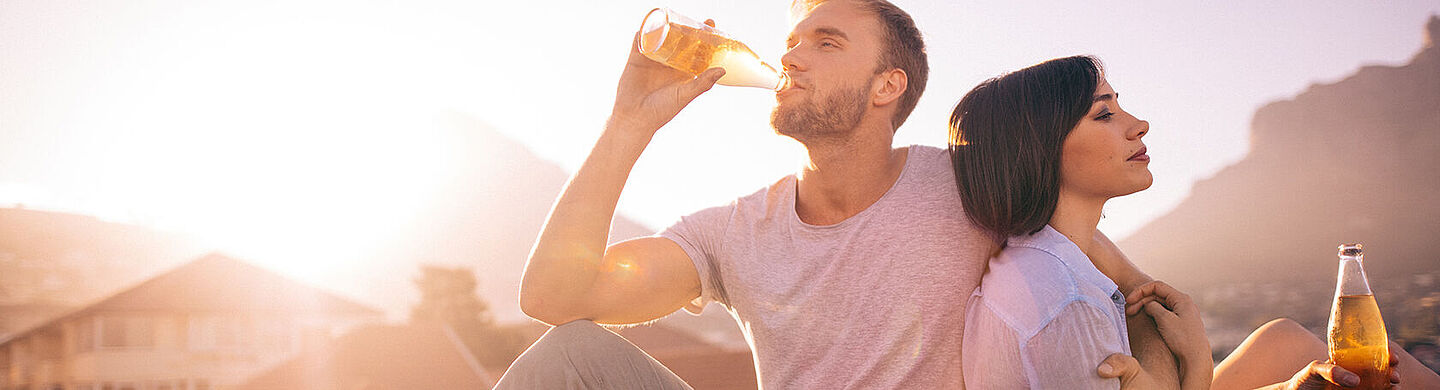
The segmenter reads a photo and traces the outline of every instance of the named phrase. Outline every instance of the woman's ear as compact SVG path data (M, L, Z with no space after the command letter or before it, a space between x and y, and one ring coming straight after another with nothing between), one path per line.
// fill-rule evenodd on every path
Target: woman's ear
M889 70L877 75L876 86L873 96L873 104L877 106L882 106L890 104L898 100L908 88L908 75L901 69L897 68L893 68Z

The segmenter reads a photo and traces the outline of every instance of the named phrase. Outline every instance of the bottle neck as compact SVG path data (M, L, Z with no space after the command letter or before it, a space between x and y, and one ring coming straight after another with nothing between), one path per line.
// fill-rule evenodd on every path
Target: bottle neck
M1372 295L1365 272L1363 268L1363 257L1359 256L1341 256L1339 267L1337 278L1336 296L1367 295Z

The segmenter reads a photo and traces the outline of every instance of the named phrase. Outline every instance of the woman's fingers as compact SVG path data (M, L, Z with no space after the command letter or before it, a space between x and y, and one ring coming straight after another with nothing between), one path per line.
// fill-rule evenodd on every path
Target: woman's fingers
M1343 387L1353 387L1359 384L1360 380L1359 376L1345 369L1330 363L1323 363L1319 361L1312 361L1292 378L1290 388L1307 389L1316 388L1314 389L1326 388L1331 384L1341 385Z
M1142 310L1144 310L1145 305L1151 302L1155 302L1157 298L1153 296L1144 296L1137 301L1126 305L1126 316L1132 316L1138 314Z
M1145 310L1155 321L1160 329L1177 329L1178 315L1166 308L1157 301L1150 301L1143 306Z
M1192 310L1193 302L1188 295L1159 280L1149 282L1137 288L1127 295L1127 315L1133 315L1148 301L1157 301L1166 308L1175 312L1189 314Z
M1177 295L1185 295L1169 285L1159 280L1155 280L1146 283L1137 288L1127 295L1127 302L1132 302L1139 299L1144 296L1151 295L1157 296L1167 300L1171 297Z
M1399 363L1399 355L1394 352L1393 349L1387 349L1390 357L1389 362L1388 378L1392 389L1398 388L1402 378L1401 377L1398 367Z

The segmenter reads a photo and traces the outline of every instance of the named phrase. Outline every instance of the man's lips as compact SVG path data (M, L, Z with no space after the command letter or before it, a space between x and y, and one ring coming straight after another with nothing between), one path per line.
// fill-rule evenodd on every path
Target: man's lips
M805 88L801 86L797 83L792 80L792 81L781 89L775 92L777 96L784 95L793 91L805 89Z
M1147 147L1143 146L1134 154L1126 161L1135 161L1148 162L1151 158L1146 154L1147 150Z

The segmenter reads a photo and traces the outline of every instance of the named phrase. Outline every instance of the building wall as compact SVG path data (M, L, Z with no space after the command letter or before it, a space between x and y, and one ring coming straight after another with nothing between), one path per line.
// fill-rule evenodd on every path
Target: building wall
M0 372L0 390L24 387L30 390L48 389L55 384L67 389L103 390L106 384L113 390L194 390L222 390L295 357L307 345L328 340L337 332L363 322L372 322L378 318L298 318L282 316L262 316L149 314L111 315L72 318L0 346Z

